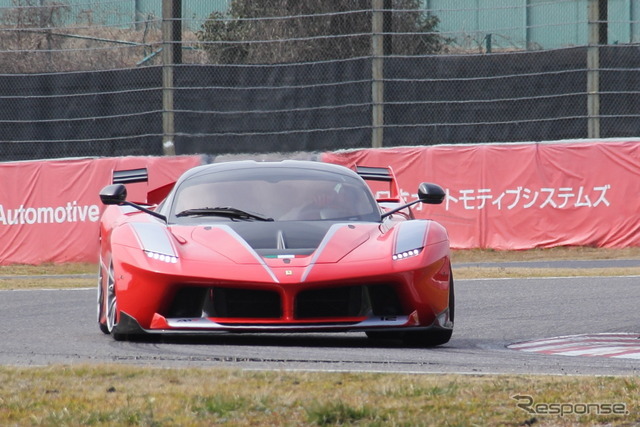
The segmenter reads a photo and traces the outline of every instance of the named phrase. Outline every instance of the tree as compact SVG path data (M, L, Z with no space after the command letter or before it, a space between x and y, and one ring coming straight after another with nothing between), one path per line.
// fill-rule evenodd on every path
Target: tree
M64 40L54 35L53 30L61 27L64 20L69 16L70 7L62 2L48 2L45 6L36 0L13 0L13 7L3 8L0 17L0 25L4 30L0 36L0 41L4 51L3 59L0 63L0 72L30 72L41 69L50 70L55 69L55 56L52 52L60 51L64 44Z
M320 61L367 56L371 54L371 23L372 19L371 0L326 0L322 2L308 2L297 0L264 0L257 2L249 0L232 0L227 13L213 12L196 34L212 63L263 63ZM438 53L448 41L435 31L440 20L435 16L429 16L419 8L421 0L391 0L392 8L384 13L391 18L391 46L394 54L407 55Z

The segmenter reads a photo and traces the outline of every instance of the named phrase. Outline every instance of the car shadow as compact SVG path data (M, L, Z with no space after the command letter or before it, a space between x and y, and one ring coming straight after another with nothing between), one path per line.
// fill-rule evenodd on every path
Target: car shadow
M289 334L264 333L260 334L232 334L222 333L220 334L192 335L150 334L146 335L128 336L127 340L131 342L140 343L199 346L233 346L244 347L248 346L263 347L299 347L312 348L316 347L329 348L419 348L421 346L409 345L399 339L375 339L369 338L364 334L351 333L347 334L331 333L323 334L319 333ZM432 349L450 347L449 343L435 347L424 347Z

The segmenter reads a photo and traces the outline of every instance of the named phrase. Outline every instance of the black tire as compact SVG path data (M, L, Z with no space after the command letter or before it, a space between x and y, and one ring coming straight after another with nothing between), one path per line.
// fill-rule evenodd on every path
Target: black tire
M101 322L101 319L103 315L105 305L103 288L102 286L104 278L104 274L102 266L102 259L100 259L99 264L99 273L97 289L97 318L100 330L105 334L110 334L109 330L106 324Z
M117 332L112 332L111 334L114 340L117 341L125 341L128 339L128 335L124 334L116 333Z
M110 334L110 333L106 325L101 323L99 323L99 327L102 332L107 335Z
M451 270L450 272L449 297L449 319L452 325L454 324L455 308L455 296L454 285L453 274Z
M432 347L444 344L450 341L453 332L453 328L455 312L455 297L453 275L450 271L448 314L449 323L446 328L436 329L431 329L423 331L419 331L407 332L404 336L403 340L406 345L424 347Z

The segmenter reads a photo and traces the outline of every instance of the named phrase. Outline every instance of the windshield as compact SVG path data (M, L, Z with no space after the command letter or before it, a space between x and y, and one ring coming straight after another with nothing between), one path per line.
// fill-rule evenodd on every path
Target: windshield
M204 217L208 221L254 221L259 220L278 221L325 220L365 221L380 221L379 209L368 188L361 180L345 174L297 168L265 168L258 167L233 170L213 171L209 173L197 175L181 183L176 190L171 209L171 220L177 222L202 222Z

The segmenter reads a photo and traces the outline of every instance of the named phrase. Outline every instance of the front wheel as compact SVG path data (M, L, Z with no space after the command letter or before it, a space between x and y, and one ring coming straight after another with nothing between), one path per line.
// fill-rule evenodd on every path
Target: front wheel
M445 324L446 328L438 329L433 329L422 331L407 332L403 338L405 344L412 346L431 347L445 344L450 341L453 331L455 308L455 299L453 275L450 271L448 310L447 318Z
M97 318L100 330L105 334L110 334L107 324L102 322L104 315L105 306L103 286L104 278L104 270L103 266L102 259L100 259L99 264L99 273L97 291Z
M115 274L112 264L109 269L107 283L106 306L106 327L107 333L111 334L116 341L124 340L126 336L117 332L117 328L120 315L118 307L115 283Z
M115 288L115 282L114 275L113 266L110 266L108 276L107 283L106 306L106 324L108 332L112 333L117 325L118 312L117 311L117 300Z

